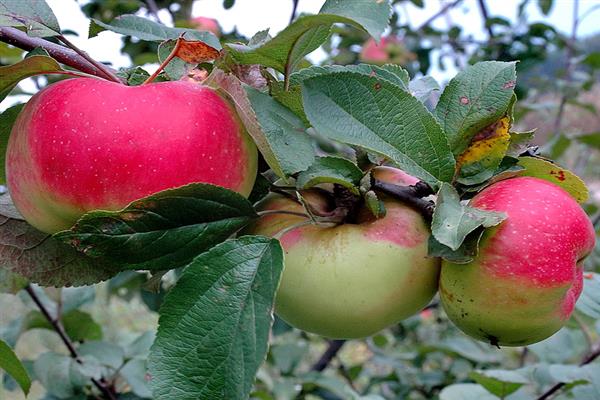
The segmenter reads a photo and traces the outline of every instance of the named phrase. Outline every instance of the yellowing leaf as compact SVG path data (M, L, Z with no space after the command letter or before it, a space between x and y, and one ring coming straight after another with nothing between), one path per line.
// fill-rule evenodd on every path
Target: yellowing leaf
M507 115L478 132L473 138L469 146L458 158L457 163L457 167L460 171L458 182L467 185L472 185L480 183L490 178L493 174L507 152L510 142L511 137L509 132L510 124L510 120Z
M214 60L220 56L220 51L202 41L191 41L179 38L174 55L188 63L195 64Z
M533 157L520 157L518 164L526 169L518 175L535 177L549 181L559 186L573 196L578 203L583 203L588 199L589 193L585 183L576 175L570 171L541 158Z

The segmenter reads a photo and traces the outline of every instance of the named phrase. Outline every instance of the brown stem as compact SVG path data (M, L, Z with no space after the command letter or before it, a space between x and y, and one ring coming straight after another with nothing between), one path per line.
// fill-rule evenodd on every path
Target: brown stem
M0 41L22 49L28 51L40 47L47 51L49 55L59 62L85 73L104 78L105 76L103 72L87 60L73 50L59 44L53 43L44 39L31 37L25 33L15 28L9 27L0 27Z
M32 285L26 285L25 290L39 309L43 315L51 325L67 348L71 357L78 363L82 365L82 361L74 347L73 343L65 331L63 326L59 318L53 318L47 309L41 301L31 286ZM110 400L116 400L116 397L114 393L100 381L94 378L90 378L92 382L105 397Z
M162 22L159 16L159 9L155 1L156 0L145 0L146 5L149 12L156 20L158 22L162 24Z
M80 49L71 42L65 37L62 34L56 37L68 47L74 51L83 58L94 66L109 80L119 83L122 81L115 75L103 64L97 61L90 57L87 53Z
M579 364L579 366L583 366L589 364L593 361L600 356L600 341L597 341L591 348L589 352L585 355ZM561 382L556 384L549 389L539 397L538 396L537 400L544 400L548 399L558 391L565 386L565 382Z
M344 340L330 340L327 348L318 361L312 366L311 370L320 372L327 368L327 367L340 350L346 341Z
M421 198L433 194L433 190L426 183L421 181L414 185L410 186L400 186L384 182L374 179L372 184L372 188L379 190L399 200L419 212L429 222L431 222L434 208L434 203L430 201L424 200Z
M484 27L487 31L489 36L489 40L494 38L494 34L491 26L487 22L489 19L489 15L488 11L487 6L485 3L485 0L478 0L478 3L483 21Z
M175 46L171 52L167 57L160 65L156 71L148 78L141 84L144 85L151 83L164 69L169 63L176 55L180 48L182 43L183 43L183 40L180 36L176 42Z

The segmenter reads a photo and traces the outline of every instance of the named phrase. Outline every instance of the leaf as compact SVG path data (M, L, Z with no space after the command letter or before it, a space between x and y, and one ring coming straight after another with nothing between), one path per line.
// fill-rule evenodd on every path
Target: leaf
M409 84L409 89L410 93L414 96L420 101L424 103L430 98L433 91L439 91L440 87L437 81L433 77L429 76L425 76L412 80Z
M41 355L34 363L34 371L36 377L44 387L48 394L52 395L60 399L70 398L80 391L83 385L91 384L89 378L82 374L82 366L68 356L52 352L48 352Z
M506 214L482 210L461 204L459 196L455 189L450 185L446 183L442 183L438 195L437 204L433 216L431 227L433 236L442 244L447 246L453 250L457 250L461 245L467 235L479 227L482 226L486 228L498 225L506 218Z
M478 253L480 240L484 232L484 228L476 228L475 230L467 235L458 249L454 250L438 241L434 236L429 236L428 247L428 255L431 257L438 257L453 263L462 264L466 264L472 262Z
M0 269L0 293L16 294L22 289L26 287L28 283L27 279L15 273L8 271L4 269Z
M466 185L475 185L486 181L493 176L504 157L508 149L510 143L511 137L509 133L509 117L505 116L483 129L474 136L469 146L457 159L457 167L460 171L460 175L456 182Z
M257 120L273 154L277 160L277 165L281 166L282 178L308 168L313 162L315 154L310 138L305 131L304 122L291 111L269 96L249 86L244 86L247 97L256 115Z
M321 135L344 143L361 147L387 157L406 172L423 180L432 186L437 187L440 181L451 181L454 171L454 161L443 132L436 120L420 102L404 90L388 81L353 72L342 72L316 76L302 82L303 101L306 114L312 125Z
M283 266L283 252L277 240L255 236L247 236L234 240L228 241L195 258L187 267L174 288L169 292L161 309L157 338L151 350L149 369L154 398L158 400L207 399L242 399L248 397L258 368L265 359L269 330L273 322L272 313L274 296Z
M229 54L239 64L260 64L266 67L271 67L281 72L290 72L308 54L319 47L329 36L331 25L335 23L345 23L366 31L378 38L386 27L391 13L391 7L388 0L377 1L367 0L329 0L323 6L318 15L301 16L273 38L257 46L251 46L232 44L226 45Z
M0 340L0 369L2 369L16 381L26 396L28 395L31 385L31 380L25 368L13 351L4 341Z
M193 40L187 40L180 37L175 40L169 40L162 42L159 46L158 50L159 62L163 62L174 53L175 58L170 61L165 68L166 74L173 80L179 80L198 64L217 59L221 54L219 50L201 41Z
M461 154L468 146L473 136L482 129L503 117L509 109L514 92L516 81L515 62L486 61L478 63L465 69L453 78L443 92L435 110L435 114L447 136L452 152L456 155Z
M151 75L141 67L134 67L132 68L126 68L120 69L116 75L121 78L126 79L127 85L132 86L136 86L140 85L146 81Z
M80 310L73 310L61 316L61 321L67 334L71 340L75 341L92 340L98 340L102 338L102 327L94 321L91 315ZM25 331L33 329L46 329L54 332L54 328L41 312L35 310L28 313L23 323L22 330Z
M538 5L540 9L540 10L544 16L548 16L553 6L554 2L554 0L538 0Z
M440 400L498 400L498 398L490 393L484 388L478 384L466 383L461 383L457 384L453 384L446 387L440 392L439 396Z
M39 55L35 55L24 59L18 63L6 66L0 66L0 101L2 101L20 81L26 78L37 75L49 73L59 73L64 71L60 65L51 57Z
M359 195L359 189L360 181L363 177L363 173L357 165L346 159L335 157L321 157L316 159L314 163L305 171L301 172L298 176L296 183L297 189L306 189L322 183L333 183L341 185L345 187L355 194Z
M54 237L67 243L90 257L105 259L121 269L137 269L160 270L170 269L182 266L190 262L194 257L226 239L258 216L247 199L230 190L215 185L195 183L174 189L165 190L136 201L119 211L93 211L86 214L69 230L56 233Z
M392 9L389 0L327 0L322 7L318 14L332 14L346 17L357 22L374 38L379 39L386 28L392 13Z
M210 32L204 31L198 31L194 29L176 28L169 27L142 17L127 14L119 16L112 20L110 24L94 19L91 20L89 32L89 39L106 29L123 35L135 37L147 41L163 41L171 39L176 39L183 35L185 39L200 41L220 51L221 46L218 38Z
M147 377L147 360L137 358L128 361L120 371L120 374L130 386L133 393L142 398L148 399L152 398L152 393Z
M525 384L529 383L529 380L517 372L505 370L481 370L477 371L474 371L469 374L469 377L484 387L489 392L501 398L504 398L516 391Z
M61 30L57 19L51 9L45 1L41 0L0 0L0 26L22 27L26 28L28 35L35 37L44 37L60 35Z
M45 286L61 287L66 286L78 286L96 283L107 279L117 274L119 270L114 266L85 256L71 247L35 229L25 222L20 220L0 216L0 268L6 271L18 274L35 283Z
M0 114L0 185L6 185L6 178L5 163L6 151L12 127L24 104L18 104L10 107Z
M581 143L585 144L591 147L598 149L600 149L600 132L593 132L595 133L584 134L586 135L577 136L575 139Z
M123 364L125 355L123 349L119 346L113 343L94 340L90 340L80 345L77 349L78 354L82 356L90 356L95 358L101 365L109 367L115 370L119 369Z
M433 346L434 348L455 353L466 359L481 363L495 363L501 361L501 354L488 345L485 345L480 342L477 342L465 336L461 336L459 337L452 337L441 340L438 344L437 341Z
M583 281L584 285L582 293L576 304L577 310L590 317L596 319L600 319L600 274L596 273L584 273L584 279Z
M520 157L518 164L526 169L519 174L521 176L530 176L549 181L560 187L569 193L578 203L584 203L589 198L589 192L584 182L577 176L571 172L559 166L541 158L533 157Z

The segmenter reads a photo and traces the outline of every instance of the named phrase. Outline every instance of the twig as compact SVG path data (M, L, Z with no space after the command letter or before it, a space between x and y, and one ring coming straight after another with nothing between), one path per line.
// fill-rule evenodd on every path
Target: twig
M63 326L59 318L55 318L51 316L48 310L41 301L31 286L32 285L26 285L25 290L39 309L43 315L51 325L56 333L57 333L67 348L71 357L79 364L83 363L76 350L71 340L65 331ZM90 378L92 382L108 400L116 400L114 393L100 381L94 378Z
M83 58L98 69L108 79L121 84L121 80L115 75L103 64L97 61L90 57L87 53L80 49L71 42L63 35L60 35L56 37L68 47L74 51Z
M528 347L523 347L519 357L519 367L523 367L525 364L529 351Z
M155 1L156 0L145 0L146 5L149 12L156 20L158 22L162 24L162 22L159 15L159 9Z
M579 364L580 367L589 364L593 361L600 356L600 341L597 341L591 348L589 352L584 356L582 360ZM549 389L539 397L538 396L537 400L544 400L548 399L558 391L565 386L565 382L561 382L556 384Z
M340 350L346 341L344 340L330 340L327 348L318 361L312 366L311 370L320 372L327 368L327 367Z
M484 27L487 31L488 33L489 39L493 39L494 38L494 34L491 26L487 22L489 19L489 15L486 4L485 5L485 0L478 0L478 3L483 21Z
M183 42L182 35L177 40L174 48L167 57L160 65L155 72L142 83L143 86L150 83L160 74L173 58L175 58Z
M447 11L448 10L454 7L459 4L462 0L455 0L454 2L448 3L443 7L436 13L429 18L416 29L416 31L418 31L422 30L432 23L435 20L446 13Z
M15 28L9 27L0 27L0 41L22 49L28 51L40 47L47 51L49 55L61 63L85 73L104 78L105 73L73 50L59 44L53 43L44 39L31 37L25 33ZM104 67L108 70L110 68Z
M289 24L291 24L294 20L296 17L299 0L291 0L293 1L293 5L292 12L290 17Z
M373 181L372 188L379 190L399 200L419 212L429 223L432 219L434 207L434 203L421 198L433 194L431 187L422 181L412 186L400 186L384 182L374 179Z

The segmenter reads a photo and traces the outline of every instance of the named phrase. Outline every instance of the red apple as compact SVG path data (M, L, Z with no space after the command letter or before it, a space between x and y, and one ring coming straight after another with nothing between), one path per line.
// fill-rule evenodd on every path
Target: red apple
M249 138L231 106L212 89L190 82L163 82L131 87L99 79L79 78L65 80L51 85L38 93L28 102L14 124L8 145L6 161L7 184L15 205L30 224L45 232L52 233L69 228L84 213L94 209L114 210L121 209L132 201L159 191L195 182L211 183L248 195L252 189L257 169L257 149Z
M363 45L362 50L359 57L361 61L373 64L381 65L389 63L404 65L416 58L415 54L408 50L401 39L395 36L390 36L386 37L382 37L378 43L374 38L369 38Z
M440 294L443 305L450 319L462 330L473 337L495 345L518 346L534 343L549 337L563 326L569 318L582 289L583 259L592 251L595 241L594 229L586 214L575 200L561 188L547 181L530 177L520 177L495 183L474 197L470 203L473 207L507 213L507 219L499 226L487 230L481 240L479 254L473 262L466 264L443 263L440 281Z
M275 312L283 319L297 328L332 338L357 338L371 335L418 312L428 303L437 291L439 260L427 256L427 244L430 233L428 226L418 212L390 198L383 197L387 211L386 217L375 220L366 209L361 209L356 221L332 227L313 225L291 228L307 218L290 215L272 214L261 218L248 232L271 236L282 234L280 240L285 251L285 267L275 303ZM259 209L302 212L304 207L290 199L279 195L271 195L259 204ZM397 169L381 167L373 171L375 177L383 181L403 185L414 184L418 180ZM332 211L327 198L317 190L308 190L303 197L319 212Z
M200 16L191 19L190 21L192 26L198 30L204 31L208 31L214 34L215 36L220 37L221 33L221 29L216 19Z

